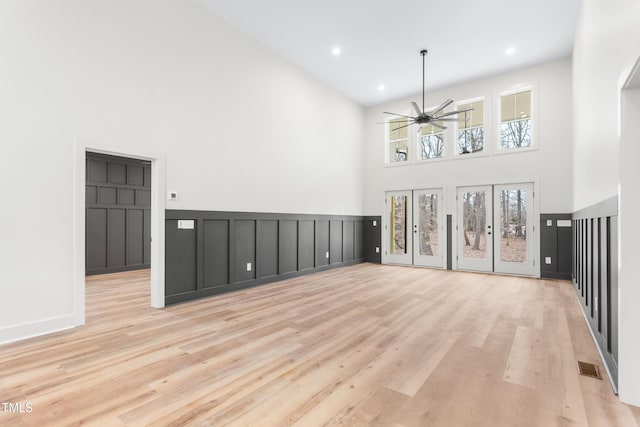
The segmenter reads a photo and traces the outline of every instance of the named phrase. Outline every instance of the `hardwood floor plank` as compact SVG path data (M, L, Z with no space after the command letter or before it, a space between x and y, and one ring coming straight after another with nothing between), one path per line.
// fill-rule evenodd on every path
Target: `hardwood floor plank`
M569 282L407 267L360 264L159 309L150 308L148 270L87 277L87 324L80 328L0 346L0 401L32 403L32 413L0 412L0 425L21 426L95 425L100 426L225 426L392 426L403 427L442 426L640 426L640 409L621 404L607 382L578 376L577 359L602 365Z

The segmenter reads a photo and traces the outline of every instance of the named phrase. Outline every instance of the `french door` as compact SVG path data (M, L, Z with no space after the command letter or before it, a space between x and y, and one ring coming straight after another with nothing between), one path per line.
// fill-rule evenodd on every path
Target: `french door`
M386 209L385 236L383 262L388 263L414 265L433 267L443 267L443 254L445 250L443 242L444 235L443 222L443 194L441 189L388 192L385 197Z
M496 272L526 275L533 275L535 270L533 252L533 185L529 183L521 184L498 185L494 186L494 221L496 232L494 237L495 249L494 267Z
M529 183L488 186L459 187L457 191L458 242L457 261L458 269L526 275L534 275L533 238L533 184Z

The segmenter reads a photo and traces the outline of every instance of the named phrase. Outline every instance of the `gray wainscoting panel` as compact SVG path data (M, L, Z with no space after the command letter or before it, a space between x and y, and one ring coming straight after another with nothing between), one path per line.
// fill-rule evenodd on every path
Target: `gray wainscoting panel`
M278 220L261 220L257 222L259 226L258 241L258 251L261 255L257 260L257 265L256 263L258 277L263 278L275 276L278 274L278 241L279 237L278 228Z
M358 219L354 221L354 259L365 259L365 243L366 245L365 236L365 220Z
M540 245L541 277L546 278L553 278L571 280L572 268L572 229L571 222L572 214L540 214ZM551 263L547 263L547 259L551 259ZM570 226L566 227L567 221Z
M143 240L144 232L143 233L144 225L144 210L129 209L127 213L128 217L127 236L127 250L126 252L128 265L142 265L144 258L143 246L144 244Z
M342 250L342 261L352 261L355 257L354 249L355 239L354 231L355 227L355 221L344 221L342 227L342 241L343 245Z
M298 223L298 269L302 271L307 270L312 270L315 266L315 222L312 220L300 220Z
M166 222L166 245L165 304L171 304L249 287L323 270L363 262L366 251L364 232L365 222L362 217L346 216L279 214L232 212L167 210L165 214ZM194 220L194 229L178 229L178 220ZM247 272L247 263L251 263L251 269ZM328 251L331 258L325 257Z
M573 240L571 247L573 254L573 260L560 258L560 252L566 251L559 249L558 264L571 263L574 288L589 327L603 356L603 360L609 370L614 389L617 389L618 365L618 328L617 319L618 315L617 242L617 199L615 197L576 212L572 216L573 232L569 233ZM561 232L567 232L558 227L559 238Z
M126 213L126 209L109 209L109 245L109 267L124 265L126 264Z
M111 183L118 184L126 184L126 180L127 176L126 171L126 164L120 163L110 163L110 174L111 180L110 178Z
M279 234L278 238L279 242L278 248L279 264L279 273L284 274L297 271L298 265L298 222L294 220L281 220L279 224ZM313 255L311 255L310 260L313 261Z
M255 263L256 247L256 220L235 220L235 268L235 277L236 281L241 282L256 279L255 271L256 261ZM251 263L250 271L247 271L247 264Z
M99 274L144 268L148 268L150 264L150 243L151 239L150 228L150 180L145 180L145 175L150 177L151 166L138 160L87 152L86 159L86 255L86 275Z
M610 331L610 343L611 353L616 363L618 362L618 280L618 271L617 267L618 257L618 220L616 215L609 218L610 222L610 226L609 230L610 236L610 245L609 249L610 259L609 261L610 269L610 305L611 312L610 319L611 326Z
M330 256L329 258L330 264L336 264L342 262L342 249L343 251L342 237L343 229L342 225L342 221L333 220L330 221L329 250Z
M166 295L172 295L183 294L196 291L197 287L197 263L196 252L197 254L196 224L193 229L178 229L178 220L169 219L165 221L165 240L172 243L165 248L165 291Z
M229 284L229 220L203 220L203 288L209 288Z
M316 231L315 235L316 241L316 266L328 265L330 253L329 252L329 220L317 220L315 223L316 227Z
M367 216L364 221L364 258L368 262L381 264L381 242L382 236L381 232L382 226L380 216Z
M86 259L87 269L105 269L107 266L107 209L99 208L89 208L86 215L87 227L86 233L88 240L93 244L87 245Z

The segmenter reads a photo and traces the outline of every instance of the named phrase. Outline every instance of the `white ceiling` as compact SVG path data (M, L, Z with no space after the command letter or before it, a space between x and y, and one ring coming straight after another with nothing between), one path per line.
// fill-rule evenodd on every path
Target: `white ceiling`
M427 48L427 90L433 89L571 55L580 0L399 0L391 1L369 0L198 0L226 21L362 105L368 106L420 93L422 85L422 65L419 50ZM333 46L340 46L341 56L332 56ZM505 54L508 48L516 49L514 54ZM381 84L386 88L382 92L378 89Z

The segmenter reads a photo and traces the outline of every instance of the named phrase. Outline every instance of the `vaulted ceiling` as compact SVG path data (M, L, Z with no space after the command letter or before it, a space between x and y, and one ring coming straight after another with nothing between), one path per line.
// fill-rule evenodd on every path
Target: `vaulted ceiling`
M243 32L362 105L369 106L421 92L422 78L421 49L427 48L427 89L433 89L571 55L580 0L484 0L480 1L422 0L324 0L320 1L296 0L198 0L214 13ZM340 55L334 55L333 49L339 49Z

